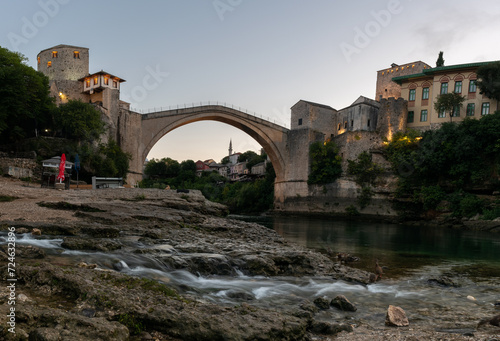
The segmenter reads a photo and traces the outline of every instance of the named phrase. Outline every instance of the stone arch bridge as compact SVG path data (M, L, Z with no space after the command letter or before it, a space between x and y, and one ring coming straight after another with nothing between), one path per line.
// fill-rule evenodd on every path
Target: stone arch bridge
M123 149L132 155L132 159L130 163L130 172L127 179L129 183L134 184L142 179L143 164L152 147L165 135L176 128L192 123L206 120L217 121L231 125L247 133L259 143L270 158L276 173L276 182L282 182L286 177L288 164L287 139L289 129L239 110L220 105L202 105L192 107L161 111L147 114L140 114L130 111L122 112L118 119L117 126L117 136Z

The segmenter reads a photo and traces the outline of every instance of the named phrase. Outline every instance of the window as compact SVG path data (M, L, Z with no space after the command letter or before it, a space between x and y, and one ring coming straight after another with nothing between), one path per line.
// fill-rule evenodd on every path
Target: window
M409 92L409 101L415 101L416 93L416 89L410 89Z
M58 52L57 51L53 51L52 54L52 58L57 58L58 56Z
M451 117L459 117L460 115L460 106L455 106L452 111L451 115L453 116Z
M338 129L340 132L341 128L341 123L339 123L338 125Z
M105 85L109 85L109 77L104 77L104 83Z
M488 115L489 113L490 106L489 102L487 103L482 103L481 114L482 115Z
M429 87L425 87L424 89L423 87L422 98L424 100L429 99L429 89L430 91Z
M298 120L298 124L299 126L302 125L302 118L299 118Z
M445 110L442 110L438 112L438 118L442 118L446 117L446 115Z
M368 119L367 123L367 127L370 127L370 119Z
M428 111L426 110L422 110L421 113L420 121L422 122L426 122L427 120Z
M475 103L469 103L467 104L467 108L466 115L469 116L474 116L475 112Z
M52 66L52 62L50 61L48 61L47 64L47 68L50 68Z
M410 111L408 112L407 123L413 123L414 121L414 111Z
M347 126L348 124L346 120L344 123L344 129L347 129Z
M456 93L460 93L458 94L462 93L462 81L456 81L455 83L455 87L454 92Z
M351 119L351 127L353 127L354 123L353 119L352 121Z
M441 83L440 95L441 94L447 94L448 92L448 84L446 81L445 83Z
M41 62L40 57L37 57L37 61L39 65Z
M90 87L92 85L90 83L91 79L89 78L87 78L86 81L86 87Z
M98 85L99 80L97 75L96 77L95 75L94 80L94 85Z
M80 59L80 52L78 51L74 51L73 56L74 54L74 59Z
M475 80L470 80L469 85L469 93L475 93L477 88L477 81Z
M118 87L118 82L117 81L113 81L113 87L116 88Z

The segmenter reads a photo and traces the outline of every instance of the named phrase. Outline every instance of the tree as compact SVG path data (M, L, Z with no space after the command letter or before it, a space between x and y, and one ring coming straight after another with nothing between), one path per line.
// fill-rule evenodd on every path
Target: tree
M229 156L225 156L221 161L221 164L225 164L223 165L230 163L230 159Z
M445 94L439 94L435 103L434 107L437 112L450 112L450 123L453 116L453 113L458 111L462 107L463 103L466 99L465 96L461 96L460 94L456 93L449 93Z
M497 107L500 100L500 62L493 62L478 68L477 73L478 80L477 81L477 85L479 88L481 93L492 99L497 100Z
M244 162L249 160L253 157L259 156L254 152L252 151L247 151L238 156L238 162Z
M342 172L341 162L341 158L338 154L338 149L334 143L330 141L324 143L318 142L311 144L310 149L311 169L308 180L308 184L321 184L332 183L338 178L339 178Z
M59 134L63 137L80 141L94 141L99 139L100 135L105 132L105 124L101 117L101 112L92 105L81 101L73 100L69 100L66 104L61 104L54 114L54 123Z
M51 116L52 111L55 107L54 101L49 95L49 83L47 77L25 64L27 60L23 55L0 47L0 142L7 143L20 141L22 139L37 136L41 130L48 129L52 127Z
M436 62L436 67L440 67L444 66L444 64L443 51L440 51L439 54L438 58Z

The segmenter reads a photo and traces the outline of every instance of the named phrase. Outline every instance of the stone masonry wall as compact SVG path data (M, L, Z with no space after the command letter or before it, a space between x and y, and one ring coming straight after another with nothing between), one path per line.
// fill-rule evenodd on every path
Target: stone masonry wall
M0 157L0 169L2 170L3 174L7 174L16 178L31 177L41 174L41 166L36 160L36 159L16 158Z

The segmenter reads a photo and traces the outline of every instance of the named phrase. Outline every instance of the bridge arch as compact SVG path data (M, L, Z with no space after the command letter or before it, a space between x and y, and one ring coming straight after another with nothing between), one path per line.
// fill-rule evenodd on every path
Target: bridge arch
M273 123L235 109L217 105L206 105L196 107L164 111L141 115L141 140L135 154L140 164L142 165L153 146L164 136L175 129L191 123L208 120L221 122L237 128L245 132L257 141L262 147L269 157L272 163L276 173L276 181L281 181L285 178L286 156L286 140L288 129Z

